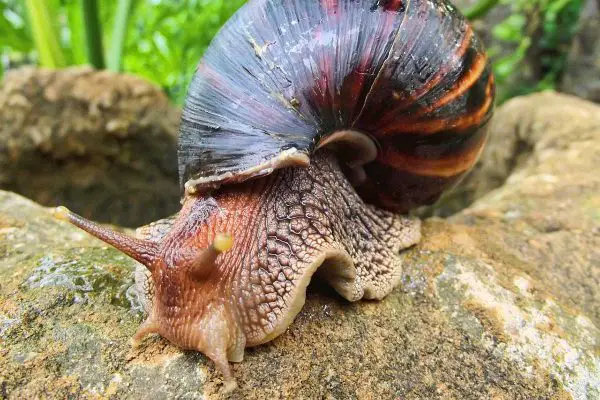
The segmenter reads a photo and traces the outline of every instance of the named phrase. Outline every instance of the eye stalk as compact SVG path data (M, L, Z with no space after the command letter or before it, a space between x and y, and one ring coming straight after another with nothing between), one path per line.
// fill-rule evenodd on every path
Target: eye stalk
M195 257L194 256L190 262L190 275L197 280L203 280L214 268L217 257L222 253L228 251L233 247L234 243L233 237L229 234L225 233L218 233L209 247L198 252Z
M56 208L53 213L56 218L62 220L67 221L126 254L130 257L143 264L151 271L155 269L157 264L159 249L157 244L153 242L134 238L116 231L99 225L80 216L61 206Z
M228 251L232 248L234 243L233 238L230 234L224 233L218 233L213 242L212 246L216 251L220 252L224 252Z
M105 227L103 227L72 212L65 207L60 206L54 209L53 214L57 219L67 221L121 251L137 261L143 264L152 272L157 268L159 256L159 244L150 241L137 239ZM207 277L210 272L214 269L217 257L221 254L230 250L234 244L234 240L231 234L225 233L218 233L214 238L212 244L206 248L199 250L194 250L188 257L183 257L190 270L190 276L196 280L201 280Z

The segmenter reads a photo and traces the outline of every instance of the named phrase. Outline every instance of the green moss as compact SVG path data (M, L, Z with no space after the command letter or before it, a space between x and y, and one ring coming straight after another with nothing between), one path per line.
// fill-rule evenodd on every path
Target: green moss
M126 293L133 283L133 277L134 263L123 255L112 249L108 250L101 248L87 248L85 249L69 249L62 253L45 255L38 259L37 265L30 275L20 287L25 290L32 290L50 287L61 287L67 289L74 294L73 302L84 302L90 299L102 298L115 305L129 309L136 308L138 304L131 304L134 298Z

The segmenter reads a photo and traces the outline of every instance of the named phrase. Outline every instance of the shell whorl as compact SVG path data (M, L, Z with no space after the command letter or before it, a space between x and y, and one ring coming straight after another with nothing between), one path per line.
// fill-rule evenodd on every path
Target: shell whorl
M486 140L485 125L493 113L494 79L482 45L465 19L448 1L440 0L249 0L220 31L207 51L190 86L180 128L179 161L182 184L188 182L187 188L204 190L270 173L274 169L290 165L306 165L321 141L329 135L346 130L362 132L372 138L378 147L377 158L363 166L367 178L357 189L366 201L398 212L436 201L443 191L454 185L476 162Z

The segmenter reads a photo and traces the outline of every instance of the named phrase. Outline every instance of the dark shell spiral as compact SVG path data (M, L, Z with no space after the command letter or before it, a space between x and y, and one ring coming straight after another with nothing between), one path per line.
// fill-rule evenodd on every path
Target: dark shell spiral
M357 189L365 200L391 210L402 211L437 200L443 191L455 184L475 163L486 141L485 125L493 113L494 80L487 56L469 24L453 5L442 0L250 0L225 26L216 37L199 65L188 94L182 120L179 149L179 161L182 183L189 180L201 190L271 172L275 160L283 154L312 154L324 137L341 130L359 131L372 137L378 146L377 159L363 166L368 179Z

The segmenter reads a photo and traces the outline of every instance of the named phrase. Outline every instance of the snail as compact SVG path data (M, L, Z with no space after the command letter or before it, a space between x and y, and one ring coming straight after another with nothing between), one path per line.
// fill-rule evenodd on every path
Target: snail
M60 207L56 214L113 246L146 266L135 274L137 282L147 293L148 317L133 337L136 342L155 332L181 348L201 351L215 363L229 386L235 386L229 362L241 362L245 347L266 343L284 332L304 305L306 288L314 273L349 301L384 298L400 282L402 267L399 253L420 241L420 220L405 214L415 207L435 202L443 192L455 185L475 164L486 141L486 125L493 112L495 88L488 57L466 19L447 0L251 0L230 19L214 39L200 63L188 91L181 122L178 152L183 207L176 216L139 229L135 238L102 227Z

